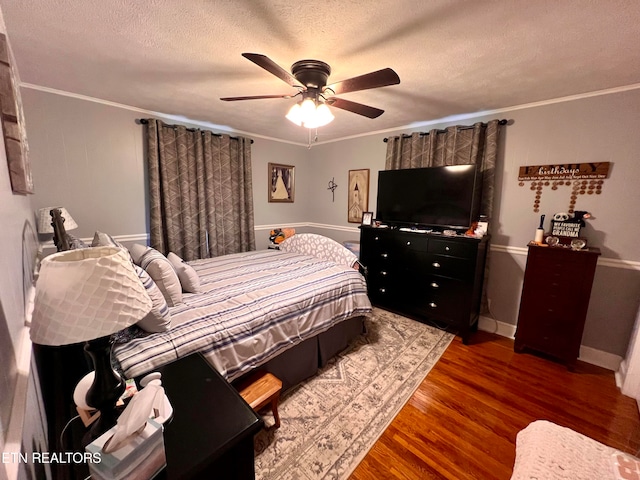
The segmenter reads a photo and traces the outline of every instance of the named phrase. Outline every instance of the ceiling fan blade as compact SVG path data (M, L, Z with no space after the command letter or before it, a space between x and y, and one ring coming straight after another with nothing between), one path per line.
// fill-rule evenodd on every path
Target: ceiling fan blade
M234 101L247 100L262 99L266 99L279 98L288 99L294 97L291 95L259 95L257 96L248 96L232 97L228 97L220 98L220 100L225 101Z
M330 89L336 94L340 94L398 84L400 83L399 77L393 69L389 68L380 70L331 84L325 87L323 91Z
M330 106L345 110L370 118L376 118L383 114L384 110L347 100L332 97L327 99L326 102Z
M251 53L242 53L242 56L279 78L291 86L305 88L305 86L301 83L291 74L282 68L266 56L261 54Z

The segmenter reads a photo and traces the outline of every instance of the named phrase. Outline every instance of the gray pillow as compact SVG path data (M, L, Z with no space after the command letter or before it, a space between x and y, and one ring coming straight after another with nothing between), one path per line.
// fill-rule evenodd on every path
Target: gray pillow
M179 256L172 252L171 252L166 256L174 268L177 274L184 292L192 293L196 293L200 292L200 279L197 273L193 267L182 260Z
M152 302L152 307L150 312L141 320L136 323L142 329L148 332L155 333L167 331L171 323L171 318L168 305L164 296L149 274L141 267L135 265L134 267Z
M129 247L129 252L131 257L133 261L136 265L140 265L140 259L142 256L150 247L140 244L135 243Z
M182 302L182 288L177 274L173 267L167 258L158 251L149 246L139 259L139 266L146 270L147 272L157 285L164 296L169 306L174 306Z

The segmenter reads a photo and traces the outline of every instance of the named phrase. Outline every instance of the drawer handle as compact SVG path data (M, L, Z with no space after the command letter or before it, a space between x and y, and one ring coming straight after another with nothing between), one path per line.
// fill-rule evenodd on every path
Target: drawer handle
M435 282L433 282L429 285L433 288L439 288L439 285Z
M442 266L437 262L433 262L432 265L435 268L439 268Z
M388 256L388 254L386 253L382 253L381 256L383 258L387 258Z
M408 240L406 243L407 246L410 246L411 244L410 240L409 242Z
M382 271L381 270L380 275L385 276L387 275L387 272L386 271Z
M445 246L445 251L449 251L450 249L450 247L449 246Z
M381 288L380 287L379 292L383 294L386 293L386 289L385 288Z
M437 304L433 303L435 302L431 302L427 305L429 305L429 307L433 308L437 308Z
M379 239L379 237L377 236L373 238L375 239L374 240L378 241Z

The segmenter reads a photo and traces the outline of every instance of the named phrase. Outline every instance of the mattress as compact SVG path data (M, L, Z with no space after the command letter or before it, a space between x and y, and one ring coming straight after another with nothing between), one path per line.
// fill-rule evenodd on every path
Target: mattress
M183 303L170 308L172 326L167 332L150 334L113 347L114 358L127 378L133 378L193 352L200 352L226 378L230 381L257 367L291 347L326 330L348 318L370 314L371 308L364 279L356 270L311 256L297 253L273 250L240 253L190 262L200 277L203 292L194 294L183 294Z

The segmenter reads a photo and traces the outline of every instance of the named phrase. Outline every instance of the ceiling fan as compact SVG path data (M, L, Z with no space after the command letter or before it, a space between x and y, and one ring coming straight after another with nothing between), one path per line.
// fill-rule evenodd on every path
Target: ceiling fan
M326 105L349 111L373 119L381 115L385 111L380 109L359 103L335 97L334 95L399 84L401 80L393 69L387 68L327 85L327 81L332 69L327 63L317 60L301 60L293 63L290 74L265 55L253 53L244 53L241 55L298 90L296 94L244 96L220 98L224 101L233 101L278 98L290 99L301 95L301 101L295 104L289 112L287 118L299 125L311 128L325 125L334 119ZM305 121L304 114L317 110L317 116L310 120Z

